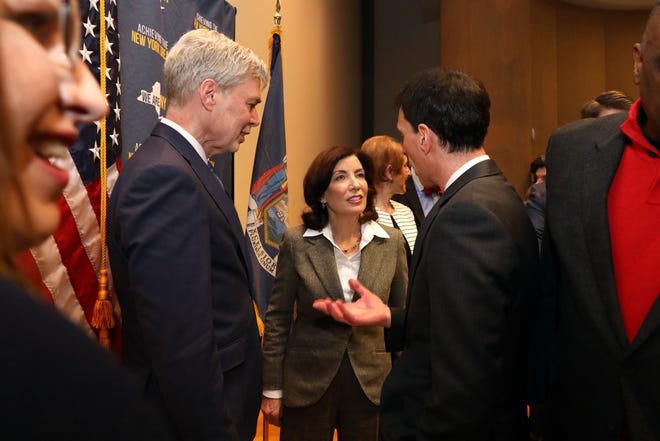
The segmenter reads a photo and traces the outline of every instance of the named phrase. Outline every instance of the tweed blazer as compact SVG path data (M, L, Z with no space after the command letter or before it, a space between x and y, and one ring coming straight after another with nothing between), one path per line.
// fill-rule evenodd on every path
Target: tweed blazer
M391 356L385 349L383 328L374 326L351 328L313 309L313 300L329 297L333 299L343 298L343 293L335 262L333 246L323 235L303 238L304 226L287 229L281 245L273 291L266 317L263 351L264 390L283 390L283 403L289 407L308 406L319 400L336 374L346 351L356 376L367 397L375 404L379 404L382 384L391 367ZM362 250L358 279L386 303L400 307L404 305L407 282L407 261L403 236L399 230L383 226L390 239L375 237Z

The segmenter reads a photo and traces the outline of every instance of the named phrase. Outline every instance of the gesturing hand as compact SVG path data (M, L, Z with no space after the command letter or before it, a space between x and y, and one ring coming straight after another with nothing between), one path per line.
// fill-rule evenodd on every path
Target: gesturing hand
M360 297L357 301L350 303L346 303L341 300L333 300L329 298L316 300L314 301L313 306L315 309L333 317L337 321L353 326L374 325L390 328L391 316L389 307L383 303L381 299L376 295L363 286L360 282L354 279L349 279L349 285Z

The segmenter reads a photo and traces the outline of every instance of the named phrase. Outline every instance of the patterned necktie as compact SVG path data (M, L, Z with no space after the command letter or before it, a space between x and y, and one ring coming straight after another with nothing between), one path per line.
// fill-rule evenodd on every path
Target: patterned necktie
M221 186L223 190L224 192L225 190L225 188L223 183L219 176L216 173L213 164L209 161L207 164L213 175L218 182Z

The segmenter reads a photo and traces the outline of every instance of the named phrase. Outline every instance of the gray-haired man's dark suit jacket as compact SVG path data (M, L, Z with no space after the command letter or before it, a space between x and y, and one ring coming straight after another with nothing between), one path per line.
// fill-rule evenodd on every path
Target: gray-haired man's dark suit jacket
M181 134L160 122L132 158L127 161L114 188L109 204L108 225L109 256L122 313L124 363L137 375L145 394L154 400L180 437L187 440L253 440L261 395L260 343L250 292L251 286L244 235L232 202L206 163Z

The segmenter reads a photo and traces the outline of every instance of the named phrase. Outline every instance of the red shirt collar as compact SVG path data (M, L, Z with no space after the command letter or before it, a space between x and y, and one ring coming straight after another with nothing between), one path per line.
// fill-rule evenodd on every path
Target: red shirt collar
M641 105L641 100L638 98L633 104L628 114L628 118L622 123L620 127L622 131L631 141L629 145L639 150L645 151L651 149L649 150L658 152L658 149L651 144L644 134L638 123L638 118Z

